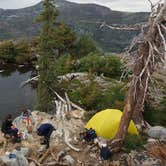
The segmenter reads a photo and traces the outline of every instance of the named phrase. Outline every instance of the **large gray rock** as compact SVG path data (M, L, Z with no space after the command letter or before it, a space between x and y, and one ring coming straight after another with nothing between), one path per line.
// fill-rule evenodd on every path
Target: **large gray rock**
M27 160L25 156L28 156L30 151L28 148L20 148L20 150L13 150L12 154L13 154L17 157L13 158L11 158L10 159L9 154L5 154L4 156L0 157L0 158L3 162L4 163L8 166L29 166L28 160Z
M166 128L165 128L161 126L154 126L156 127L151 127L148 131L147 133L149 137L157 139L166 139Z
M9 158L9 155L5 155L1 157L0 158L7 166L29 166L27 159L22 155L15 156L17 157L15 158Z

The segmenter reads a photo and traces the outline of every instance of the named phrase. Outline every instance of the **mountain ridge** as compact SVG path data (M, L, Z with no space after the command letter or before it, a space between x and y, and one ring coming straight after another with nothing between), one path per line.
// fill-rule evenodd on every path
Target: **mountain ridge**
M129 25L130 24L134 24L147 21L148 13L144 12L136 13L123 12L111 10L110 8L103 6L95 4L81 4L67 1L63 0L56 0L56 5L60 13L58 20L64 20L66 24L67 24L75 31L79 34L86 34L91 36L98 44L101 47L106 51L118 52L122 52L129 42L138 32L125 32L114 30L109 29L105 27L103 29L99 29L100 25L98 22L106 22L109 24L116 24L121 25L125 24ZM8 39L22 37L20 38L26 37L30 37L35 36L39 34L40 29L39 25L35 24L34 21L35 17L41 12L42 8L42 2L30 7L19 9L0 9L0 39Z

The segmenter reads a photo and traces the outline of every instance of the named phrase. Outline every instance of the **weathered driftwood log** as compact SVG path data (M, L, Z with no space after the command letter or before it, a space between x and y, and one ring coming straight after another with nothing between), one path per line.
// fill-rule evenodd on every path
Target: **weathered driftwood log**
M25 81L20 84L20 87L22 87L28 84L33 81L38 81L39 77L39 75L36 76Z

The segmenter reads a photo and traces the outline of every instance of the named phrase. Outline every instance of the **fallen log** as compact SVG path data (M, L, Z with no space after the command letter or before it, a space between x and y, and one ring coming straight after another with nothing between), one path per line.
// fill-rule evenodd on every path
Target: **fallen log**
M39 77L39 75L36 76L25 81L20 84L20 87L22 87L31 82L32 81L38 81Z

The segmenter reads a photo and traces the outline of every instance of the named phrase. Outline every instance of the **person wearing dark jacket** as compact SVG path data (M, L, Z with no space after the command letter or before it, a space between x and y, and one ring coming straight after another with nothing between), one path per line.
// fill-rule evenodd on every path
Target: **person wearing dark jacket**
M55 128L51 125L53 124L48 123L44 123L42 124L41 124L37 130L37 134L40 136L44 136L44 143L42 144L46 144L46 148L49 148L50 137L54 129L55 131Z
M9 114L2 123L1 131L6 135L7 135L7 134L13 138L14 142L18 139L18 129L14 127L14 125L12 123L12 116L13 115Z

